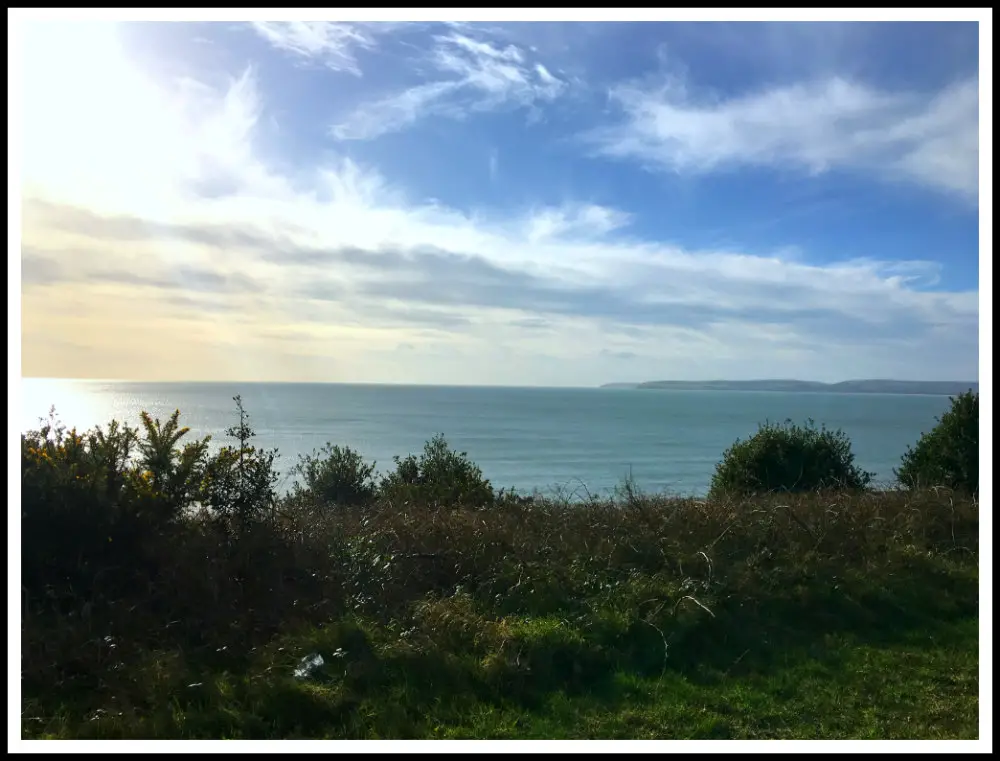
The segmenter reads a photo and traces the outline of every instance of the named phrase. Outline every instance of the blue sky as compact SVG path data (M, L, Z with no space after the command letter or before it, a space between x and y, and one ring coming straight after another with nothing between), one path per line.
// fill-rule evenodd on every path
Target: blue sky
M115 378L584 385L623 380L788 377L831 381L862 377L965 380L978 377L979 34L975 23L566 23L438 24L297 22L32 24L24 36L23 370L26 375Z

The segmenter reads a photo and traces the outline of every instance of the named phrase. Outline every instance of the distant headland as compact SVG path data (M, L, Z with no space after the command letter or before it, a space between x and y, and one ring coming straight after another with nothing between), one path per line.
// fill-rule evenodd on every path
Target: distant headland
M777 379L737 381L718 380L704 381L653 381L638 383L606 383L600 388L637 389L730 391L849 393L939 395L954 396L970 390L979 393L979 382L940 381L852 380L835 383Z

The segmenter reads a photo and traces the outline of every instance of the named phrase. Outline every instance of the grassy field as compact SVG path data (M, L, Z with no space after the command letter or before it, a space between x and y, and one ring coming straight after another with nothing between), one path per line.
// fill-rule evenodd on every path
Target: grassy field
M490 510L388 506L286 516L283 523L222 553L210 530L192 521L141 594L128 600L108 594L60 606L25 603L22 627L22 730L24 738L434 738L635 739L734 738L975 739L978 735L978 503L940 491L916 493L791 495L725 503L634 496L615 502L580 505L513 501ZM325 664L304 679L292 675L303 656L321 654Z

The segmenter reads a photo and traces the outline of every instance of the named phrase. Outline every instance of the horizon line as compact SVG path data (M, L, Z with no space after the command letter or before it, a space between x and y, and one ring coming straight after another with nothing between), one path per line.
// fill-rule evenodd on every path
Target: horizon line
M959 380L955 379L939 380L924 380L893 378L852 378L836 381L811 380L798 378L753 378L743 379L723 378L701 379L661 379L642 381L611 381L594 385L547 385L525 384L516 385L464 383L426 383L401 381L282 380L195 379L178 380L169 379L89 378L21 375L21 381L43 381L99 383L164 384L243 384L266 385L330 385L353 386L397 386L463 388L495 388L590 389L613 385L639 385L651 383L738 383L781 382L812 383L824 385L859 382L908 383L929 383L979 384L979 380Z

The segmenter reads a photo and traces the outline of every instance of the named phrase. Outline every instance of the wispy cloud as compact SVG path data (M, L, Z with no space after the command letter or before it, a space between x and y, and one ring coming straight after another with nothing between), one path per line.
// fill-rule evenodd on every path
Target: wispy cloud
M420 119L434 116L462 120L472 113L526 107L555 99L565 90L567 84L538 62L531 62L527 53L515 45L500 47L487 40L476 39L466 34L452 33L434 37L434 44L428 58L429 65L438 72L438 77L381 99L362 105L344 120L331 128L331 135L342 140L366 140L391 132L402 130Z
M527 218L526 231L527 238L534 242L555 239L581 237L588 238L599 237L628 225L632 220L632 215L616 209L594 204L573 204L560 207L542 209Z
M840 78L763 90L738 97L722 98L693 95L683 80L668 78L666 82L625 84L611 89L611 98L625 117L618 125L593 131L584 137L598 155L638 161L652 169L675 172L708 173L749 166L763 166L817 174L836 169L862 171L951 193L975 204L978 197L978 81L962 81L931 97L913 93L883 92Z
M373 27L357 24L322 21L302 21L280 22L256 21L251 23L254 30L273 47L292 55L302 61L320 64L334 71L345 71L360 77L362 73L356 58L357 51L375 47Z

